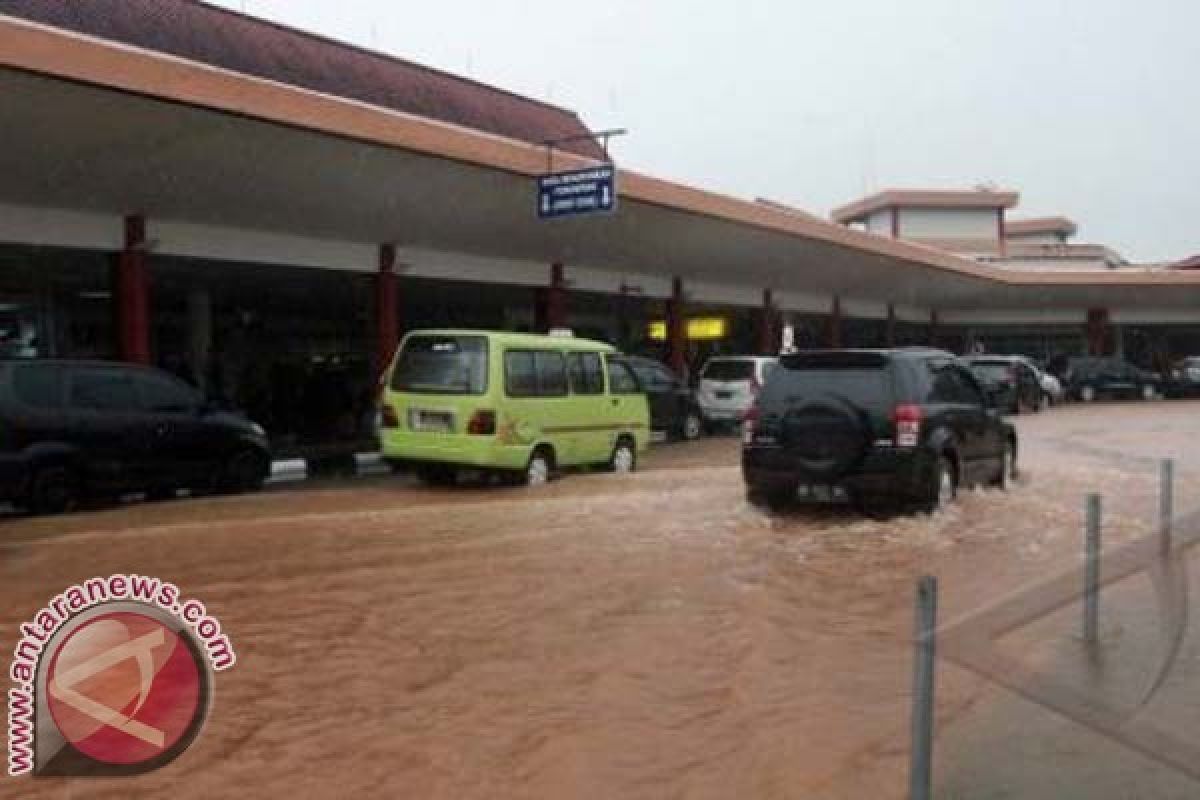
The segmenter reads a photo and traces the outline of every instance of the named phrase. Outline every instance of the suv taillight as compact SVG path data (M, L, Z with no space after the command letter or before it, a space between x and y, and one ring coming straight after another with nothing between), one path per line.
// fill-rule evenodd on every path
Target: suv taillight
M473 413L468 422L467 431L468 435L493 435L496 431L496 415L494 411L490 410L478 410Z
M911 404L903 404L896 407L893 412L893 417L895 428L895 442L897 447L914 447L918 444L923 413L920 406Z
M747 410L743 416L742 425L743 444L752 444L755 430L760 414L757 402Z
M380 424L382 428L390 428L394 429L400 427L399 418L394 407L389 404L383 403L380 409Z

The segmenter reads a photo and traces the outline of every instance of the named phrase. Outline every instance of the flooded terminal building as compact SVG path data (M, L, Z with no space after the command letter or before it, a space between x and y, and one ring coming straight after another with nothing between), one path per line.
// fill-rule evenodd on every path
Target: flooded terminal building
M377 376L403 330L436 325L534 331L562 327L661 358L683 372L714 352L777 352L784 338L795 347L933 344L961 350L975 344L1040 357L1119 352L1146 364L1200 352L1200 272L1130 266L1106 248L1069 244L1070 220L1007 220L1017 196L995 190L881 193L835 212L833 222L775 203L735 198L618 169L619 208L609 215L539 221L534 182L547 169L546 141L567 140L554 155L555 169L592 167L606 158L576 113L467 79L192 0L93 0L83 3L0 0L0 117L6 121L0 161L0 346L6 356L115 358L162 366L245 409L268 428L282 450L369 438Z

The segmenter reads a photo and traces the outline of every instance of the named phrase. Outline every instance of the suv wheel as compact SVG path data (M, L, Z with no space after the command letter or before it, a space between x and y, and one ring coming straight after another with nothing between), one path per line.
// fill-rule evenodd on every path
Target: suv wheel
M610 471L617 473L630 473L636 470L637 462L636 451L632 442L626 438L621 438L616 444L610 458L609 467Z
M752 505L765 508L771 511L779 511L789 506L795 498L796 490L791 487L772 487L768 488L754 487L748 487L746 495L748 502Z
M703 421L699 413L694 411L688 411L683 421L681 430L683 439L689 441L699 438L703 431L704 426Z
M955 501L957 490L957 474L951 459L942 454L938 459L934 472L933 479L929 488L929 495L925 505L928 511L935 512L943 509Z
M39 468L31 477L27 500L27 504L30 510L37 514L56 514L70 511L77 507L81 493L78 477L72 469L61 464Z
M1011 486L1017 475L1016 455L1014 443L1007 440L1002 457L1001 469L996 478L993 485L1002 490L1008 490Z

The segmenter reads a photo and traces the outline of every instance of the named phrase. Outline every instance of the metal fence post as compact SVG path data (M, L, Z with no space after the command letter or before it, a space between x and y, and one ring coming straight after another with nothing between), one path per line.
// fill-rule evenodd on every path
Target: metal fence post
M1099 638L1099 594L1102 502L1101 495L1092 493L1087 496L1086 505L1084 610L1083 637L1088 644L1096 644Z
M1174 461L1170 459L1165 459L1160 462L1160 531L1162 552L1165 556L1170 553L1172 544L1172 526L1174 499Z
M923 576L918 583L915 606L915 656L913 683L910 776L910 800L932 800L932 758L934 723L934 705L936 641L935 633L937 613L937 578L932 576Z

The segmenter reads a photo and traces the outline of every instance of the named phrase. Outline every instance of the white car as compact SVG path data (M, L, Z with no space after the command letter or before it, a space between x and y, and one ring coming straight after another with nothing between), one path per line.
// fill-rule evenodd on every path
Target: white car
M740 423L757 398L758 393L777 363L777 358L758 356L723 356L709 359L701 369L695 397L708 427L734 426Z

